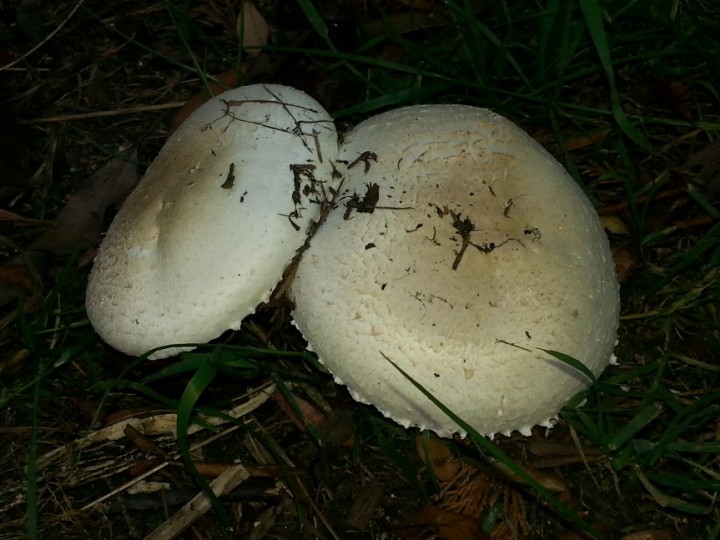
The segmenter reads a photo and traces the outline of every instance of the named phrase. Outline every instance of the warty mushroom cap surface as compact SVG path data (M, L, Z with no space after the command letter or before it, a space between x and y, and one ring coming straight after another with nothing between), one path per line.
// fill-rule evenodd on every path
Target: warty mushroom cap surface
M336 208L317 232L299 264L291 292L295 302L294 321L324 365L359 401L372 404L402 425L432 429L442 436L464 432L387 361L392 360L480 433L487 435L517 431L527 434L534 425L548 425L568 399L589 384L584 375L540 350L549 349L572 355L598 375L612 359L618 323L619 295L610 248L599 219L582 190L548 152L510 121L487 110L461 105L433 105L402 108L373 117L352 130L341 145L340 158L349 164Z
M207 342L228 329L238 329L243 318L266 301L298 249L304 244L310 221L318 219L323 190L332 187L332 162L337 152L337 137L333 121L320 104L299 90L270 84L239 87L215 97L198 109L175 131L117 214L101 245L89 279L86 302L89 319L100 336L115 349L135 355L170 344ZM171 348L156 352L152 358L165 357L187 349Z

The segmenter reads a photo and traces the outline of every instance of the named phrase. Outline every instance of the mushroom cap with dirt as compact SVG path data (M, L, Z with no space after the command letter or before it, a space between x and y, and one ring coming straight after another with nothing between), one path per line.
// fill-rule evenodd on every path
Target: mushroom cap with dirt
M339 165L345 176L335 209L316 233L300 261L291 292L295 323L327 369L361 402L370 403L402 425L429 428L444 436L465 431L413 386L389 361L393 362L480 433L487 435L517 431L527 434L534 425L549 426L563 405L590 382L585 375L543 350L558 351L576 358L597 376L612 360L618 325L619 289L607 238L595 211L580 187L548 152L510 121L487 110L461 105L410 106L375 116L354 128L340 147Z
M89 319L100 336L110 345L127 354L137 355L159 346L208 342L228 329L238 329L243 318L267 300L299 248L304 244L310 223L319 216L323 190L331 188L332 161L337 152L337 137L333 121L320 104L299 90L270 84L239 87L215 97L198 109L174 132L117 214L100 247L89 280L86 303ZM162 349L150 357L166 357L191 347Z

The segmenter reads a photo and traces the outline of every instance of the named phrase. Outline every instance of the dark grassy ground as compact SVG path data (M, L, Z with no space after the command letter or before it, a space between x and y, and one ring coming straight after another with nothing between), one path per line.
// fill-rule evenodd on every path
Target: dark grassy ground
M718 318L720 131L720 8L713 2L599 2L351 1L257 2L271 33L259 56L243 51L235 25L240 2L208 0L191 4L86 0L78 3L8 2L0 3L1 124L0 247L7 263L0 269L2 310L0 373L0 537L139 538L167 521L199 484L190 461L210 480L241 461L251 476L182 535L187 538L528 538L717 538L720 530L716 498L720 484L720 341ZM115 188L71 200L79 188L103 186L92 174L129 145L138 151L106 174L114 183L142 172L161 146L181 104L219 73L240 83L277 82L302 88L324 104L344 129L376 111L409 103L460 102L491 108L517 122L554 153L589 193L608 229L622 285L623 311L617 365L610 367L579 409L567 409L553 431L499 438L495 442L554 496L550 502L526 481L512 481L483 441L439 441L382 419L373 409L355 404L312 360L281 303L263 308L237 332L222 337L223 348L210 348L169 361L135 361L106 348L92 331L84 315L83 294L93 250L123 190ZM272 384L274 397L214 430L186 431L194 410L216 418ZM70 200L80 205L74 215L111 208L107 216L53 221ZM137 484L157 488L146 495L124 486L162 463L171 463ZM156 419L115 434L107 432L121 418ZM163 421L181 424L177 442ZM93 445L83 436L100 433Z

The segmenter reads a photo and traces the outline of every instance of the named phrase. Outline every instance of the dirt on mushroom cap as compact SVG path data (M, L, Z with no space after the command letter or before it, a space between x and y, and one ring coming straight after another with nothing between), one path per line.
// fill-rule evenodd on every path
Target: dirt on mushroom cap
M371 403L403 425L415 425L447 435L461 430L422 395L387 361L388 357L483 434L526 432L535 424L547 424L570 397L588 384L584 376L540 350L549 348L576 357L598 375L610 361L615 341L619 309L618 288L608 243L594 210L576 183L551 156L514 124L488 111L466 106L417 106L392 111L366 121L349 133L340 151L340 159L351 166L361 154L375 158L347 169L339 204L347 206L331 214L300 263L292 292L296 305L295 322L327 368L361 401ZM361 206L374 184L373 205Z

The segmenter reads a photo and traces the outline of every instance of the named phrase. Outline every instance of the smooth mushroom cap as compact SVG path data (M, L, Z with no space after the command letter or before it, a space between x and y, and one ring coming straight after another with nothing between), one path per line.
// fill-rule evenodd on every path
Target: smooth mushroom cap
M267 299L299 247L303 246L310 221L318 219L321 201L332 184L332 160L337 152L337 135L331 118L318 102L296 89L275 85L253 85L230 90L210 100L195 112L172 135L115 218L99 250L90 278L86 298L87 313L94 328L108 344L128 354L137 355L156 347L172 344L207 342L228 329L238 329L243 318ZM167 348L151 356L160 359L187 348Z
M599 375L611 360L618 326L619 292L608 242L595 211L580 188L553 157L512 122L490 111L462 105L411 106L376 116L352 129L341 146L340 158L348 163L339 204L313 238L299 265L292 289L295 322L327 369L361 402L370 403L402 425L431 429L444 436L463 431L389 363L390 359L479 432L486 435L518 431L528 434L532 425L548 425L568 399L589 384L585 376L541 350L548 349L571 355Z

